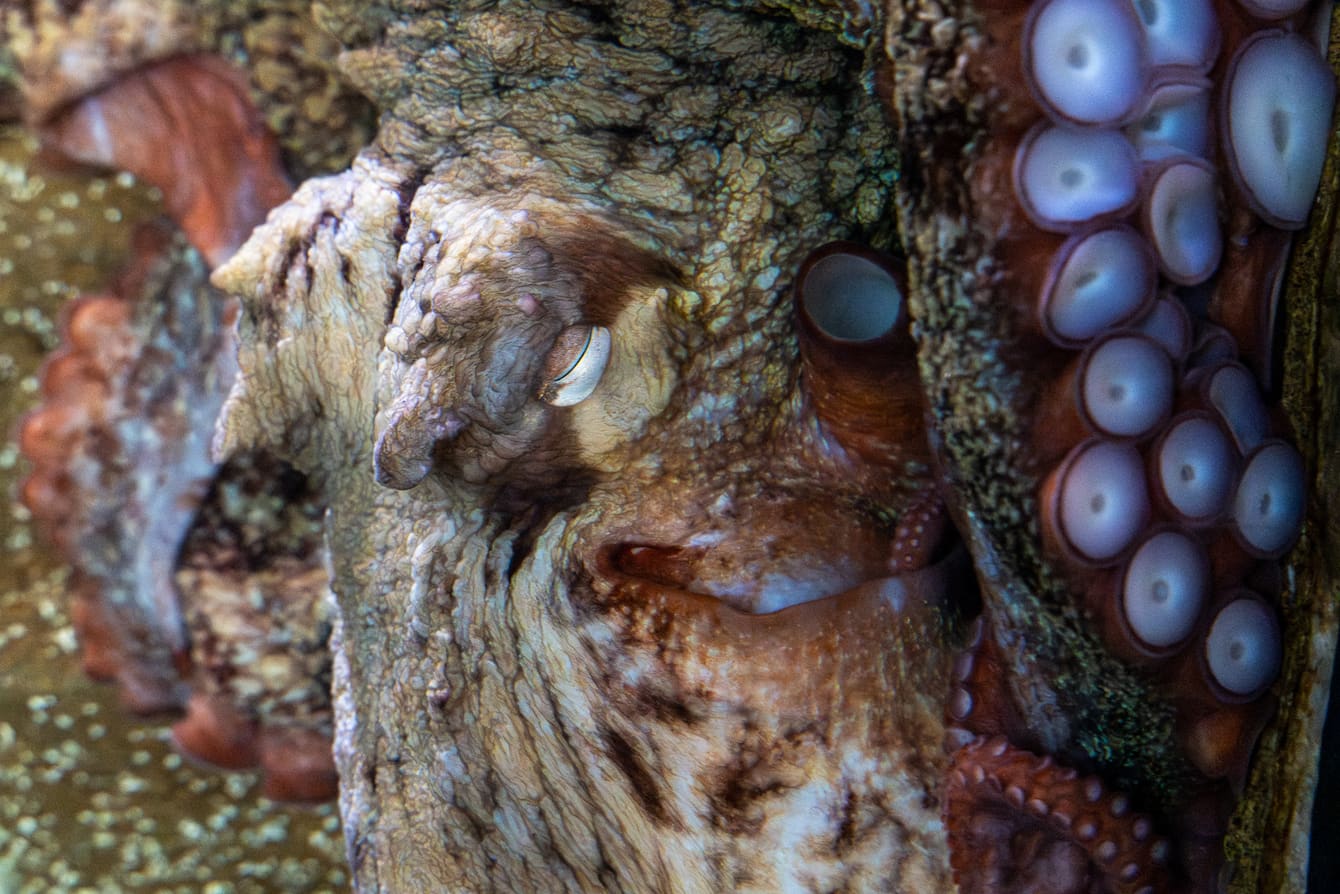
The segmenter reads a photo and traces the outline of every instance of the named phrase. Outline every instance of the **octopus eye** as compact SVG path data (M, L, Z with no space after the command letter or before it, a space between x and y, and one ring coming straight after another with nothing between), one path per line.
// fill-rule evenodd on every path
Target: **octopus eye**
M609 360L611 347L611 334L606 327L592 325L571 326L561 333L545 364L545 382L539 394L540 399L554 406L565 407L576 405L590 396L600 382Z

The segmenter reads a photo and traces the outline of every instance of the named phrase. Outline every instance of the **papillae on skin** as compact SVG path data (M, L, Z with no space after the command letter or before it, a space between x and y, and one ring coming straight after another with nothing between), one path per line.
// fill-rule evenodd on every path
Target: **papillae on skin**
M708 597L686 606L618 591L592 573L603 538L628 526L653 543L683 514L735 511L770 489L803 494L841 514L893 499L844 478L843 460L801 462L824 447L799 420L793 329L784 285L805 251L834 237L855 235L891 245L894 135L861 79L862 54L785 16L639 2L592 10L512 4L459 7L416 17L387 6L387 33L344 57L344 68L385 112L380 137L343 176L307 182L216 278L245 301L241 380L228 404L220 448L268 443L317 479L330 500L329 534L340 619L335 641L336 753L353 875L362 890L780 890L786 888L943 890L950 884L938 799L947 648L937 648L939 614L910 602L905 615L814 603L807 618L727 618ZM576 420L518 445L467 429L456 449L459 474L433 474L405 493L379 486L370 475L373 445L420 353L441 386L448 407L464 388L532 390L536 375L518 303L529 290L550 304L538 325L584 297L568 284L592 266L611 269L605 296L616 353L599 394L573 410ZM380 16L350 5L344 38L357 46ZM444 318L420 347L421 297ZM501 450L516 454L508 469L475 473ZM509 478L522 495L497 492Z
M689 529L776 531L783 566L824 554L823 527L885 530L934 475L913 424L901 473L878 480L831 446L804 411L788 285L805 252L836 237L908 249L913 317L931 436L979 574L1008 597L995 616L1004 633L1036 643L1013 683L1043 742L1111 737L1115 765L1178 760L1159 746L1161 717L1063 605L1037 543L1033 487L1017 405L1028 386L1026 360L1009 354L1012 317L989 303L991 235L974 227L966 175L984 111L960 62L977 36L965 3L715 6L630 0L591 7L557 3L321 3L315 18L345 45L340 70L383 111L378 136L345 173L307 181L213 280L243 300L241 376L225 409L219 453L265 447L302 469L325 494L335 600L335 749L349 856L359 890L580 891L951 890L938 794L945 770L943 705L956 638L941 579L910 576L899 594L860 591L772 616L734 615L714 600L625 580L609 570L608 544L678 542ZM1257 854L1259 833L1306 811L1312 779L1315 742L1334 620L1334 523L1325 518L1307 542L1286 663L1283 719L1270 729L1234 835L1268 890L1287 889L1307 820L1291 825L1290 847ZM1324 238L1302 246L1290 338L1309 347L1293 358L1285 396L1324 493L1335 493L1333 462L1316 445L1336 442L1333 394L1318 390L1313 369L1337 330L1308 299L1323 289ZM561 326L595 315L610 327L615 351L600 392L563 413L533 400L545 353ZM1056 708L1058 688L1132 689L1105 717L1075 717ZM800 521L770 511L781 494ZM437 412L466 406L469 425ZM815 543L793 545L797 528L815 532Z

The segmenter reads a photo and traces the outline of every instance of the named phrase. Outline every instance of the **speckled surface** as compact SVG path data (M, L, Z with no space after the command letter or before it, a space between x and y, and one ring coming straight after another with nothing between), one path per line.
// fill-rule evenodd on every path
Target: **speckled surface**
M67 571L34 539L28 514L13 497L25 470L12 439L16 423L34 402L41 356L57 342L61 306L79 291L98 288L117 267L126 250L132 223L158 214L156 197L127 177L97 177L81 172L40 171L33 165L34 144L15 129L0 130L0 426L5 435L0 462L6 505L0 516L0 544L6 569L0 594L0 890L7 892L321 892L347 889L339 820L333 805L302 809L279 806L260 797L256 774L227 774L194 767L168 745L168 718L136 719L122 711L114 688L90 682L81 671L64 592Z

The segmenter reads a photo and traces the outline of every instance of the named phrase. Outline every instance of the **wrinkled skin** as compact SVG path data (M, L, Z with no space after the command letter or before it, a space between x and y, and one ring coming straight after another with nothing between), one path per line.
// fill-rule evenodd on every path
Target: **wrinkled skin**
M474 4L426 13L411 5L328 4L323 21L348 47L343 70L385 111L379 136L346 173L304 184L213 280L243 300L241 367L217 440L221 455L263 448L301 468L325 498L337 629L332 641L340 796L354 877L362 890L947 890L952 886L940 797L950 762L943 747L951 662L965 638L954 619L976 605L960 551L933 548L899 563L901 524L923 511L941 481L1012 652L1007 684L1040 745L1080 757L1111 749L1095 766L1140 789L1179 768L1164 709L1048 596L1053 583L1029 516L1033 479L1017 465L1018 394L1027 361L1009 355L1010 320L976 299L978 264L991 250L962 214L961 159L944 147L971 144L976 112L954 58L975 34L935 3L891 4L881 12L679 9L630 1L599 9ZM892 248L896 218L911 257L913 318L928 406L899 416L883 450L861 450L814 407L789 299L792 275L807 250L836 237ZM543 399L573 356L573 326L606 326L614 347L598 389L575 407L554 407ZM896 142L910 159L895 190Z
M619 195L601 181L602 156L572 159L595 169L575 178L480 117L473 129L443 131L464 154L415 171L391 135L340 178L308 183L216 278L228 290L262 295L244 320L243 374L225 412L223 450L254 440L281 448L325 488L340 621L336 637L337 758L353 868L367 889L678 890L825 888L936 890L949 884L936 782L943 769L946 565L892 579L884 568L894 519L928 480L922 446L891 474L848 454L807 412L797 384L795 343L781 272L813 245L850 230L791 189L820 180L828 157L857 150L879 170L879 115L872 98L848 87L831 99L756 96L833 127L802 129L799 151L771 169L758 158L770 137L747 138L703 158L652 143L625 153L682 152L680 164ZM579 320L609 326L615 347L598 391L575 408L551 408L537 398L557 334ZM793 64L839 82L857 60L828 41L803 36L783 21L702 12L703 28L756 28L801 41ZM833 597L766 617L737 612L711 596L748 600L740 576L765 559L771 587ZM503 37L497 18L464 14L481 39ZM719 542L708 562L682 551L694 535ZM832 145L858 120L867 122L859 145ZM734 127L730 104L695 111ZM717 189L673 192L699 177L719 177ZM656 52L618 59L629 66L660 65ZM588 138L604 153L622 141L597 132ZM670 86L630 75L625 83L664 92ZM837 180L837 186L878 191L878 181ZM512 139L490 152L469 151L477 142ZM639 214L653 200L679 214ZM913 418L904 440L921 439Z
M839 148L796 144L711 106L707 117L734 133L702 169L686 130L665 141L672 108L529 87L558 54L571 64L628 65L634 89L680 95L650 32L690 39L656 17L699 19L698 28L783 41L785 21L614 5L608 26L633 53L586 35L569 45L557 15L533 53L508 39L518 25L508 11L455 11L423 33L460 51L461 66L388 41L350 56L349 69L391 115L378 143L343 177L308 184L215 279L249 300L241 376L222 425L224 450L258 441L321 478L331 504L330 532L342 621L336 644L341 794L354 867L363 885L679 890L817 888L933 890L948 886L940 818L942 672L957 643L944 620L972 597L971 588L944 584L944 565L884 585L863 536L888 537L929 481L915 417L901 439L911 454L873 469L810 415L797 373L784 272L827 233L881 242L878 178L826 212L807 204ZM953 504L997 608L1011 696L1036 746L1105 769L1150 805L1186 772L1165 707L1051 600L1049 574L1028 521L1036 474L1016 464L1021 359L992 349L1009 341L1009 319L975 306L970 272L991 246L953 215L957 180L916 169L900 199L913 259L922 366ZM898 64L937 78L947 36L968 42L972 32L921 28L908 11L891 7L875 80L930 152L972 132L960 74L920 87ZM616 348L598 391L575 409L545 407L546 376L567 364L558 334L579 321L609 326ZM803 140L834 139L854 117L879 132L862 90L836 93L801 115ZM774 597L753 583L760 553L770 574L821 577L809 595L833 597L772 616L737 615ZM415 117L433 88L399 77L406 55L464 91L445 117ZM474 59L506 71L514 92L475 93ZM530 115L539 94L585 123L549 142L563 114ZM796 48L788 64L836 63L846 53L833 44L813 57ZM809 93L775 82L790 97L749 95L762 110ZM866 145L865 171L880 170L879 149ZM710 561L690 547L713 541ZM814 531L843 530L826 544Z
M243 374L225 412L221 446L270 443L315 477L326 492L340 623L336 634L337 758L353 868L366 888L777 890L788 885L936 890L949 884L936 780L943 772L943 682L952 651L944 639L945 564L892 579L884 568L895 519L928 481L918 419L908 420L909 456L877 471L832 440L804 407L783 273L810 247L862 224L822 210L809 185L829 178L850 197L829 205L879 217L882 127L876 101L849 82L859 57L783 21L701 10L696 29L796 43L789 61L740 55L734 64L760 67L748 105L776 105L776 133L754 133L756 114L736 118L734 98L685 109L594 108L573 97L572 115L633 115L648 136L631 140L593 129L586 152L563 158L580 176L535 153L555 115L526 119L527 92L507 97L523 129L519 138L493 125L489 98L462 107L466 126L437 125L453 150L425 170L424 149L434 135L387 130L346 176L308 183L216 278L228 291L265 296L244 314ZM610 327L614 348L599 390L575 408L551 408L538 399L546 357L563 328L580 320ZM645 92L694 91L656 52L617 52L599 40L564 45L558 17L546 51L632 68L621 80ZM765 557L778 587L837 597L765 617L739 613L714 598ZM457 13L467 59L507 36L505 14ZM674 113L742 129L719 149L667 134ZM383 77L390 45L350 61L362 76ZM709 563L678 552L696 535L720 540ZM860 178L825 169L852 152L866 157ZM605 160L616 149L631 161L621 180ZM788 85L773 65L793 66L801 82ZM391 110L421 97L381 96ZM791 149L765 164L775 140ZM400 80L373 89L415 90ZM677 152L673 169L655 158Z

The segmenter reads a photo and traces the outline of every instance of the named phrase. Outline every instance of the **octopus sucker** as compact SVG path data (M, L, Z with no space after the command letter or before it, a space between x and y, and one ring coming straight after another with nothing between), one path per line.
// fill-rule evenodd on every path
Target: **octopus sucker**
M599 2L363 5L330 0L318 9L347 77L381 106L379 135L343 172L287 190L285 172L240 177L283 202L268 215L231 195L199 215L189 183L163 199L197 253L172 245L195 268L207 373L180 371L171 386L201 390L190 420L154 410L183 401L140 401L140 360L161 327L180 337L167 354L189 356L195 328L155 323L168 306L124 295L77 304L22 443L38 459L28 498L68 544L101 492L80 463L93 442L127 453L117 419L166 433L135 455L188 481L171 492L152 600L101 598L125 561L80 589L88 669L180 712L172 737L187 754L223 767L263 766L269 795L303 802L338 794L358 890L1214 892L1271 858L1242 854L1243 825L1258 822L1262 777L1306 800L1316 736L1282 744L1326 686L1300 655L1329 657L1335 625L1316 595L1324 536L1310 491L1329 470L1316 415L1282 410L1321 345L1298 340L1298 264L1318 273L1334 210L1333 77L1314 37L1321 4L1257 0L897 0L883 4ZM152 52L90 98L111 105L183 64L181 80L244 99L241 79L213 83L186 24L173 52ZM224 102L244 166L279 157L251 116ZM69 125L87 139L101 107L71 100Z
M1081 357L1065 365L1032 361L1044 381L1015 391L1035 472L1042 536L1034 556L1093 621L1105 648L1148 675L1150 695L1181 716L1170 744L1184 763L1178 780L1123 773L1158 825L1171 829L1186 797L1224 785L1240 791L1257 734L1276 702L1267 691L1281 669L1281 638L1271 568L1298 538L1303 520L1302 457L1262 397L1270 388L1279 262L1288 242L1277 235L1285 198L1269 209L1244 181L1296 182L1311 204L1334 99L1334 78L1313 46L1290 31L1254 28L1229 4L1200 4L1173 13L1188 17L1180 31L1159 31L1161 5L1046 0L1031 5L1018 41L973 48L985 60L1020 51L1028 92L1008 80L1009 66L966 63L966 70L993 99L965 176L978 212L972 224L987 240L983 253L1009 263L991 295L1017 314L1004 357L1021 356L1041 336ZM1121 331L1125 310L1081 340L1059 333L1044 297L1069 278L1093 290L1109 282L1143 282L1128 272L1139 253L1088 261L1081 278L1068 271L1086 228L1105 234L1133 219L1158 263L1158 283L1129 290L1185 304L1179 315L1211 323L1228 318L1262 378L1235 362L1236 345L1225 361L1205 347L1186 354L1187 332L1164 341ZM987 580L982 599L997 643L973 645L950 716L971 731L1014 738L1029 748L1039 741L1029 689L994 684L977 666L1036 676L1038 661L1009 604L1018 591ZM1317 81L1308 102L1287 102L1271 128L1245 124L1272 106L1254 93L1271 78L1238 80L1259 46L1269 46L1279 65ZM959 883L1022 891L1001 877L1003 855L984 858L971 870L964 854ZM1169 854L1172 875L1197 890L1212 890L1218 869L1183 865L1175 836ZM1109 374L1088 384L1096 344L1129 346ZM1053 742L1047 748L1099 768L1115 756ZM1018 13L983 10L983 34L1005 34ZM1025 262L1054 252L1044 291ZM943 441L942 456L951 466L965 461L962 449ZM1110 93L1085 86L1090 74L1118 84ZM1305 151L1290 141L1318 121ZM1159 69L1171 57L1194 73ZM990 703L1001 698L1025 703L1004 711ZM1085 697L1118 705L1110 690ZM1080 231L1058 250L1054 235ZM922 221L905 217L904 226L915 233ZM1134 361L1136 344L1154 360ZM1258 160L1271 174L1250 174ZM1014 202L998 195L1007 183ZM1214 296L1206 303L1193 286Z
M798 322L802 388L821 426L847 450L871 463L897 469L930 460L928 448L909 434L921 427L924 408L916 377L915 354L907 308L905 269L897 260L852 243L836 242L815 249L801 263L796 275L793 298Z
M1107 790L1103 783L1011 745L1003 738L979 738L958 751L948 777L946 802L957 884L961 893L1024 890L1065 892L1095 890L1140 894L1172 890L1166 865L1170 852L1169 842L1155 834L1149 818L1132 811L1123 795ZM979 859L991 867L988 873L977 868Z

